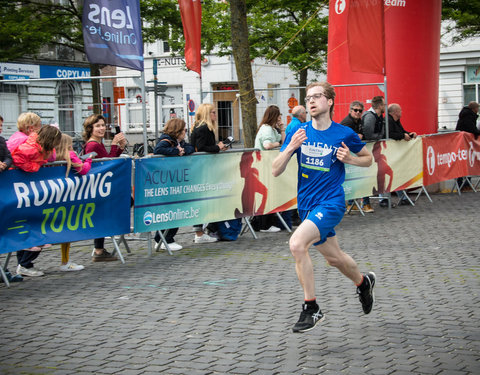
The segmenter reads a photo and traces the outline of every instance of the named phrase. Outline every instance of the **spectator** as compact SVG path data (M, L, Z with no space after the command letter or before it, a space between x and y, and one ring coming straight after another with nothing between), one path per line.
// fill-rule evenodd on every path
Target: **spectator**
M6 144L6 142L4 138L0 136L0 172L2 172L10 167L12 163L12 157L10 152ZM4 120L2 116L0 116L0 134L2 133L3 123Z
M471 101L467 106L463 107L459 114L459 118L457 122L456 129L458 131L463 131L474 134L476 138L480 133L479 129L477 127L477 122L479 107L479 103Z
M402 114L402 110L400 105L396 103L393 103L388 106L389 126L389 137L395 140L402 140L409 141L417 136L416 132L411 132L405 131L400 121L401 116Z
M285 130L279 107L275 105L269 105L267 108L260 123L255 139L255 148L262 150L269 150L280 147L285 137ZM282 230L276 225L276 215L273 214L258 216L260 232L278 232Z
M349 113L340 123L351 128L351 129L355 131L361 140L365 139L364 138L362 124L362 115L364 108L363 102L358 101L353 101L350 105ZM362 200L362 211L369 213L375 212L371 205L369 197L364 197ZM347 203L347 211L351 209L351 211L359 211L353 200L349 200Z
M221 141L217 144L215 139L216 121L217 120L216 111L213 105L209 103L202 103L198 108L196 114L196 119L191 136L191 143L195 150L199 152L203 151L204 152L217 153L221 151L225 151L228 147ZM207 235L203 230L203 224L194 226L195 233L194 242L197 243L203 243L216 242L217 238Z
M17 127L18 131L11 135L7 142L7 146L11 153L15 150L18 146L26 141L29 135L40 130L41 126L41 121L40 117L36 114L31 112L21 113L17 120Z
M83 137L86 143L84 150L85 155L91 152L97 153L96 158L117 157L123 152L127 142L123 133L119 133L115 135L111 143L110 153L107 151L103 143L103 138L105 137L106 129L105 118L101 115L97 114L93 114L86 119L83 124L84 128ZM93 262L108 261L114 261L118 258L104 249L104 238L98 238L94 240L94 253L92 259Z
M163 133L160 137L158 142L154 150L154 155L178 156L182 156L191 154L195 151L193 146L185 142L186 129L186 125L184 120L177 118L172 118L164 125ZM176 243L174 237L178 231L179 227L168 229L167 233L163 232L166 241L171 251L177 251L183 248L180 244ZM156 243L160 242L161 238L157 230L155 238ZM167 250L163 242L161 245L161 249Z
M363 114L361 120L361 124L363 132L363 140L378 140L384 138L384 123L383 114L385 110L385 104L383 96L376 96L371 100L372 107Z
M35 172L39 170L41 166L45 164L55 151L55 147L60 143L61 138L61 134L60 130L52 126L45 126L39 130L38 134L34 131L27 137L26 141L16 147L12 153L13 163L19 168L27 172ZM24 276L38 277L44 275L43 271L34 269L33 261L37 258L42 249L42 246L35 246L29 249L17 251L17 259L18 263L17 270L17 274ZM52 245L47 244L43 246L44 248Z
M68 177L72 165L77 174L84 175L90 172L92 160L89 156L84 162L78 156L73 149L73 140L68 134L62 134L61 141L57 149L56 161L67 161L66 172L66 177ZM69 253L71 242L61 243L61 262L60 271L79 271L84 269L84 266L69 261Z
M298 105L300 106L295 106L292 110L292 115L293 117L291 121L288 125L286 129L285 134L289 134L288 133L292 128L298 124L306 122L307 114L306 110L304 106Z
M476 140L480 132L477 126L477 122L479 107L479 103L471 101L467 106L463 107L459 114L459 118L457 122L456 129L458 131L463 131L474 134ZM460 177L456 180L460 188L463 185L462 191L472 191L471 183L469 178ZM467 182L469 186L467 186Z

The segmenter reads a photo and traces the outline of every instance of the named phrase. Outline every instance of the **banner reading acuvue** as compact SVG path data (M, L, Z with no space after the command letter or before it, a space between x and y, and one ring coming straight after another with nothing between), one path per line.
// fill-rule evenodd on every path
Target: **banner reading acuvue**
M42 167L37 173L29 173L18 170L9 170L1 173L0 195L3 199L0 211L0 253L5 253L50 243L70 242L126 233L130 232L131 159L123 159L94 162L88 175L80 176L70 172L69 177L65 178L66 166Z

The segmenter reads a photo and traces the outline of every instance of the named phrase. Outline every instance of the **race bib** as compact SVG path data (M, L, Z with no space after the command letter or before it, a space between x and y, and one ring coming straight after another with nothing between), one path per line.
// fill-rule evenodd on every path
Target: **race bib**
M324 171L326 172L330 171L330 169L332 162L332 154L333 150L329 148L323 148L306 145L301 145L301 166L305 168Z

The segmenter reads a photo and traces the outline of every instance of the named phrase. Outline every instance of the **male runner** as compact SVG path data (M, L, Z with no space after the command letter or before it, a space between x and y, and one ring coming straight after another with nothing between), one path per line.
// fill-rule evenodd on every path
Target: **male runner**
M327 261L355 283L364 314L368 314L372 309L374 301L373 289L376 277L374 273L361 274L355 261L340 249L334 228L343 219L345 208L345 197L342 185L345 177L344 163L364 167L371 166L372 156L354 131L331 120L334 106L335 92L333 86L326 82L315 82L307 86L306 104L313 121L297 125L288 135L272 166L273 175L278 176L284 171L292 155L297 154L299 173L297 204L302 223L293 234L290 240L290 249L295 259L297 276L303 289L305 302L299 320L293 328L293 332L304 332L314 328L316 324L325 318L316 301L313 267L308 251L312 243ZM350 150L357 155L351 155Z

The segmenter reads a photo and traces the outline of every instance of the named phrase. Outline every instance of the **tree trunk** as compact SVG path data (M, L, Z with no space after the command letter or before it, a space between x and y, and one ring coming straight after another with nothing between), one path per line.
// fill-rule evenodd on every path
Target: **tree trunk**
M101 114L102 112L101 101L100 84L100 80L98 79L95 79L91 80L92 91L93 101L93 113L96 114ZM100 76L100 68L98 64L90 64L91 76Z
M303 87L301 90L300 88L299 100L299 104L304 105L305 101L306 91L304 88L305 87L307 86L307 83L308 69L304 69L300 71L299 76L299 86L302 87Z
M255 96L252 73L248 36L247 17L246 5L245 0L230 0L231 21L232 49L238 78L243 129L244 145L247 149L254 147L255 137L257 128L256 111L256 107L257 101Z

